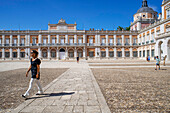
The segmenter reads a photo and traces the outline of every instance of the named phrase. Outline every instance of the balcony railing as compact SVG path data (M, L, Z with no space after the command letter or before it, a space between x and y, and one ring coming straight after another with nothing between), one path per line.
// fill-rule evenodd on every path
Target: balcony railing
M20 44L20 46L25 46L25 44Z
M9 46L9 44L4 44L4 46Z
M130 46L130 44L129 43L125 43L125 46Z
M137 43L133 43L133 46L137 46L138 44Z
M12 46L19 46L16 44L12 44Z
M146 44L149 44L149 41L146 41Z
M105 43L101 43L101 46L106 46L106 44Z
M122 44L121 43L117 43L117 46L121 46Z
M113 43L109 43L109 46L113 46L114 44Z
M154 43L154 40L151 40L151 43Z
M94 46L94 43L89 43L89 46Z

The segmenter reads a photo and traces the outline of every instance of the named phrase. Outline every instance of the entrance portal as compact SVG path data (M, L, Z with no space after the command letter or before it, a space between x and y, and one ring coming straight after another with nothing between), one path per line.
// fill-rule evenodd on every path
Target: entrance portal
M60 51L60 60L64 60L65 58L65 51L62 47L62 49L60 49L59 53Z

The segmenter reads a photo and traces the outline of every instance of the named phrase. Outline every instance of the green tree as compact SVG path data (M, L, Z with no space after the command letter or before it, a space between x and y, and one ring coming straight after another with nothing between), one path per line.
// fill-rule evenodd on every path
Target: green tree
M126 31L130 31L130 27L126 27L125 29Z
M122 31L124 28L120 26L118 26L117 29L118 30Z

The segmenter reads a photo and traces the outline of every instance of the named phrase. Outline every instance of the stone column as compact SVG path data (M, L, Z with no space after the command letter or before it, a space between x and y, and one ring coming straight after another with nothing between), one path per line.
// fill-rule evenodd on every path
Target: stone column
M77 56L77 51L75 47L74 52L74 58L78 57Z
M57 48L56 56L59 61L59 49Z
M114 46L116 46L116 35L114 35Z
M48 48L48 59L50 60L51 59L50 48Z
M116 60L117 56L117 50L115 46L114 48L114 57Z
M42 35L40 33L39 36L38 43L41 44L42 42Z
M18 49L17 53L18 51L17 56L18 54L17 58L20 59L20 48L18 48Z
M130 58L133 58L133 51L131 47L130 50Z
M106 35L106 45L108 45L108 35Z
M59 44L59 35L55 36L57 37L57 44Z
M10 59L12 59L13 58L12 53L12 51L13 53L12 48L10 48Z
M5 51L3 47L2 50L2 59L5 59Z
M68 49L66 47L66 54L65 52L66 56L66 60L68 57Z
M122 56L124 59L125 55L125 51L123 47L122 49Z
M99 56L97 54L98 48L95 48L95 58Z
M107 46L106 51L106 58L110 57L109 56L109 51Z
M48 44L50 44L50 35L48 35Z
M85 55L85 47L83 50L83 58L87 57Z
M131 40L133 40L132 37L132 35L130 35L130 46L132 46L132 43L135 43ZM136 43L137 43L137 42L136 41Z
M16 36L18 37L18 46L20 46L20 35Z
M77 35L74 35L74 42L76 45L77 41Z
M5 42L5 35L2 35L2 46L4 46Z
M27 48L28 56L29 60L31 56L30 55L30 48Z
M122 35L122 46L124 46L124 35ZM122 55L123 55L123 54L122 53Z
M12 46L13 42L12 38L14 37L11 35L10 36L10 46Z
M65 35L65 43L68 44L68 35Z
M40 58L42 58L42 54L40 46L38 49L39 57Z
M83 35L83 44L87 43L86 42L86 35Z

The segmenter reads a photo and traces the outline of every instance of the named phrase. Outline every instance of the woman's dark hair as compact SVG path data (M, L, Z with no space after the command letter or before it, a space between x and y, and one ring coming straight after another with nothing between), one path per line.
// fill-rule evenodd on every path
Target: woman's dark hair
M33 54L34 52L36 57L38 56L38 52L36 50L32 50Z

